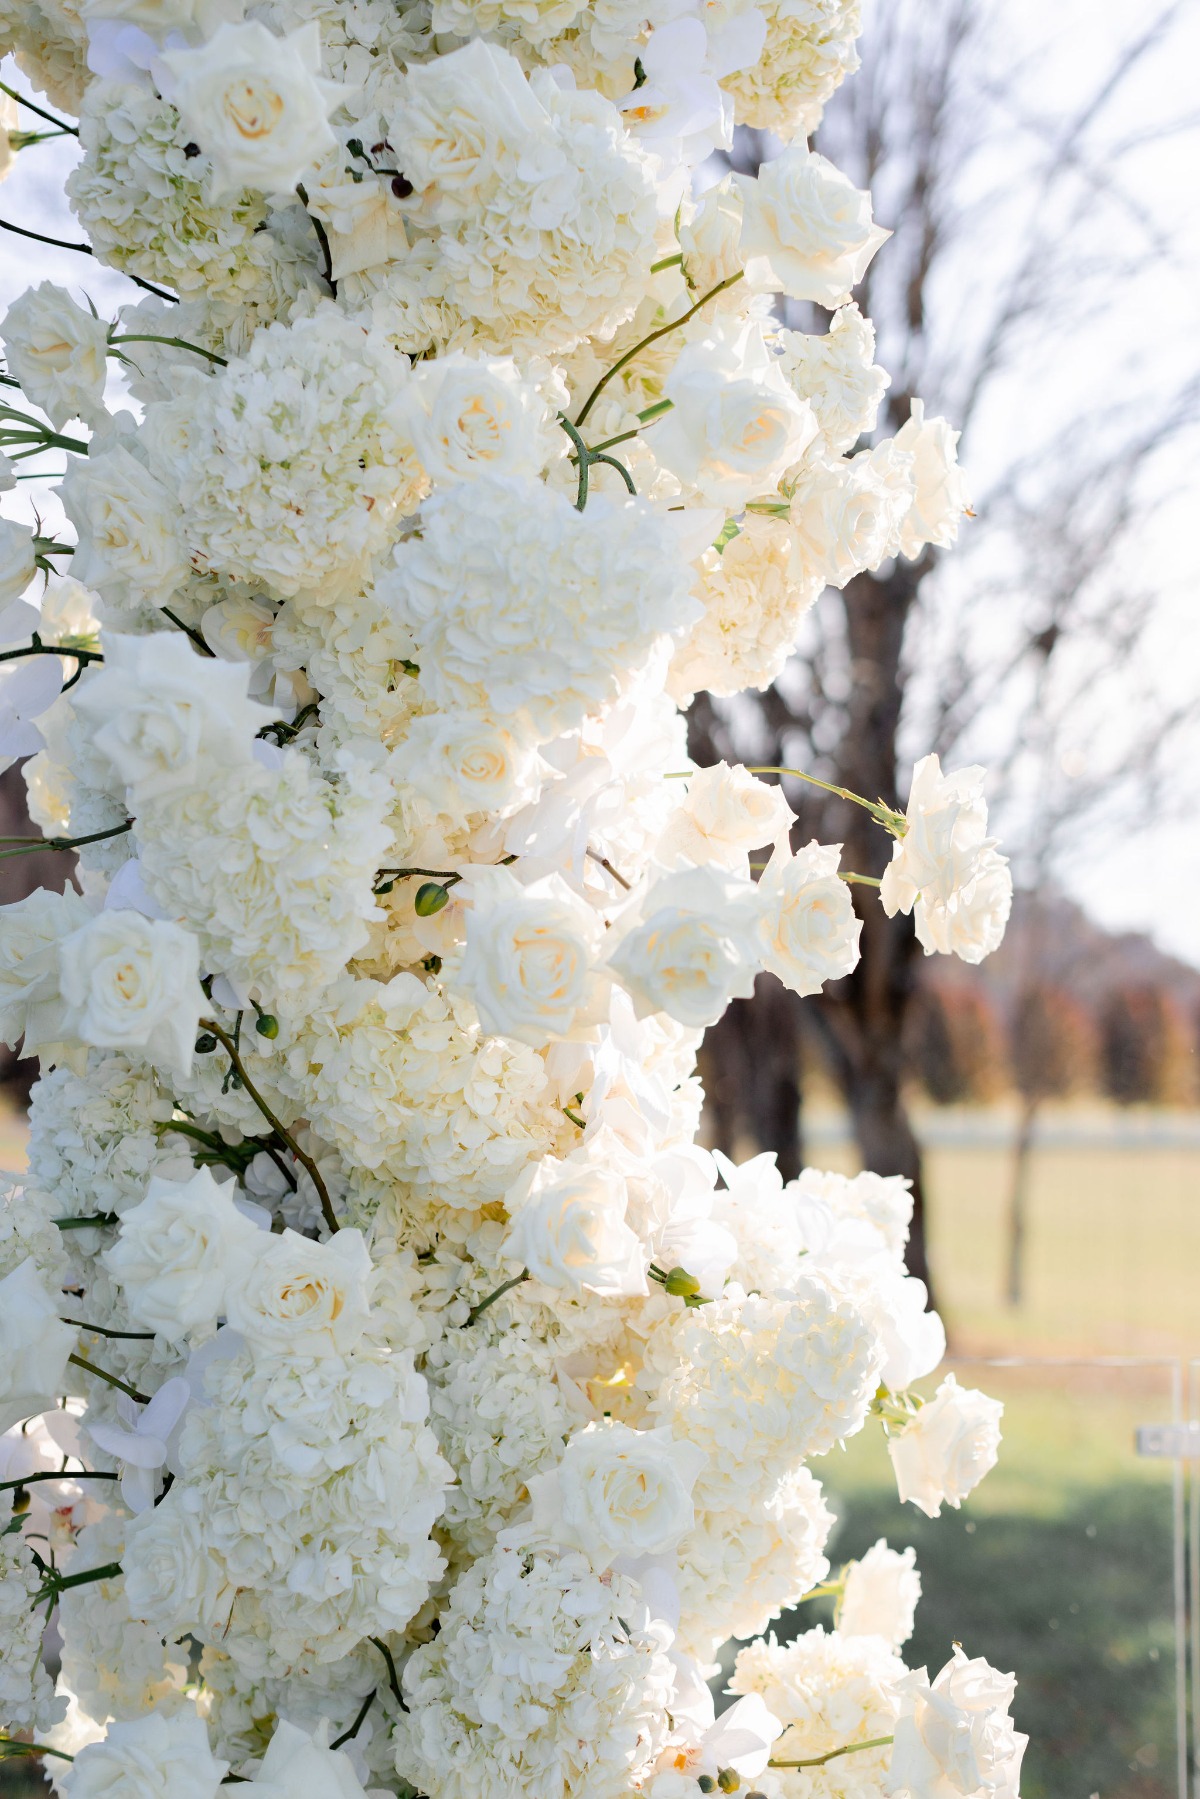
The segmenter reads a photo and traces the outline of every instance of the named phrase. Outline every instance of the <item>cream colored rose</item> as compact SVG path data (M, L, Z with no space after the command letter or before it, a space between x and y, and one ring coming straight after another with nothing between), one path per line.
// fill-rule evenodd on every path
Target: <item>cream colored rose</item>
M264 1249L239 1269L228 1290L228 1320L252 1345L271 1351L320 1356L345 1353L360 1341L369 1318L369 1299L373 1273L371 1260L360 1231L345 1228L320 1244L289 1229L266 1240Z
M841 845L823 846L813 841L793 857L786 849L775 852L760 882L758 890L763 907L758 929L762 965L801 996L817 993L825 982L847 975L858 963L861 921L854 912L849 886L838 874Z
M760 903L753 884L711 868L693 868L666 875L651 885L623 927L613 926L618 936L607 962L613 974L630 995L638 1018L663 1011L683 1025L702 1027L716 1023L731 998L751 995L759 960L756 933Z
M747 873L749 852L771 845L785 845L794 817L780 787L768 785L741 767L719 762L689 776L685 800L674 813L656 852L663 861L677 857L698 866L715 865L735 873Z
M524 1175L504 1200L512 1220L501 1250L506 1259L524 1264L532 1277L548 1287L570 1293L592 1292L604 1296L644 1294L648 1291L645 1274L646 1256L638 1239L625 1221L627 1193L624 1177L613 1168L598 1166L582 1156L562 1162L547 1156Z
M102 1256L102 1262L124 1292L130 1316L139 1327L157 1332L174 1344L192 1335L209 1335L226 1311L229 1288L270 1241L234 1206L232 1185L219 1185L208 1168L199 1168L187 1182L152 1177L144 1199L121 1216L118 1238Z
M0 1433L52 1406L63 1389L68 1357L75 1346L77 1331L59 1319L59 1307L32 1259L24 1260L0 1282Z
M556 447L549 430L549 409L533 384L523 379L510 358L474 358L460 351L417 364L411 377L390 409L389 419L400 436L407 436L426 475L435 483L468 479L481 472L538 476Z
M218 767L250 763L256 732L274 716L269 709L247 699L248 665L199 656L180 631L137 636L103 635L104 667L83 682L75 699L75 709L93 725L93 742L128 788L135 808L194 786L201 779L210 780Z
M1013 901L1013 882L1007 859L988 844L983 847L967 884L957 889L948 904L942 905L922 894L914 908L915 931L926 953L954 954L973 966L997 949L1003 938Z
M997 1461L1003 1405L977 1390L960 1388L952 1373L941 1383L934 1398L923 1406L902 1430L889 1438L888 1445L901 1501L911 1501L929 1517L938 1517L943 1502L957 1508Z
M705 1458L703 1451L685 1442L676 1442L668 1429L634 1430L621 1423L590 1424L571 1438L556 1468L529 1478L534 1530L562 1547L581 1549L599 1571L608 1568L619 1556L667 1555L696 1521L691 1490Z
M439 811L459 821L477 813L502 813L533 797L541 771L549 772L533 751L518 743L504 727L470 714L444 710L413 719L403 742L393 750L389 767L394 779L411 787Z
M1018 1799L1020 1768L1028 1737L1015 1730L1009 1711L1016 1687L1015 1677L995 1671L983 1658L968 1659L960 1646L955 1644L953 1656L931 1684L923 1668L898 1684L901 1710L895 1725L891 1765L883 1787L886 1794L916 1799L971 1799L986 1793L989 1799Z
M889 232L872 223L870 194L859 189L827 160L801 144L789 146L780 156L764 164L756 178L736 176L744 205L741 244L748 283L761 291L779 292L833 309L845 302Z
M268 195L289 194L336 143L328 118L342 98L342 86L322 78L319 27L312 20L281 38L256 21L237 24L223 22L210 39L199 47L164 51L161 58L174 80L173 98L185 127L213 163L212 197L221 199L248 186Z
M958 893L975 881L986 853L994 848L987 836L987 807L982 793L986 770L977 764L943 775L938 756L929 754L915 764L905 815L905 830L897 838L881 886L881 899L888 916L910 912L919 897L929 905L947 907Z
M816 466L797 487L792 499L790 515L803 561L812 572L834 587L843 587L856 573L875 568L898 548L901 521L911 502L911 487L898 484L895 476L903 470L893 459L885 464L875 452L862 452L849 460Z
M218 1617L225 1618L236 1594L223 1564L206 1539L204 1530L205 1494L179 1481L155 1506L130 1520L122 1560L127 1604L133 1619L153 1624L165 1634L203 1627Z
M782 472L798 461L818 430L810 404L795 393L765 346L760 323L753 320L739 326L715 327L707 337L683 348L663 387L673 406L646 436L659 463L706 501L737 508L753 497L774 491Z
M740 239L743 209L741 196L730 175L705 192L694 206L685 201L685 209L692 216L683 218L678 231L684 274L697 297L737 274L741 268ZM748 296L740 283L718 299L717 304L735 308L745 304Z
M108 910L94 917L63 940L60 950L61 990L68 1007L67 1028L82 1042L100 1047L143 1049L152 1058L183 1073L190 1071L203 994L199 981L198 941L191 933L169 921L151 920L134 911Z
M472 997L485 1031L541 1047L556 1038L581 1040L593 1037L607 1016L611 988L597 967L603 929L599 915L556 874L525 886L507 869L497 868L469 881L470 906L466 916L466 942L455 984Z
M44 411L58 431L75 417L92 423L102 411L108 352L108 324L74 302L65 290L49 281L24 292L10 307L4 321L2 333L7 365L29 399Z

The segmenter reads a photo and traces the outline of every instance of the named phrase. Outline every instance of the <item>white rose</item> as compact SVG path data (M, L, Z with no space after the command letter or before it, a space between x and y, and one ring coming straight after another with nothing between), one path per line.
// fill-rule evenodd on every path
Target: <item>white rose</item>
M65 937L92 918L89 906L72 887L59 894L43 888L21 900L0 908L0 1039L12 1046L24 1035L26 1055L45 1052L49 1060L50 1046L60 1045L67 1034L66 1007L60 988L60 945Z
M737 176L744 207L741 243L748 284L762 291L776 291L832 309L844 303L889 233L872 222L870 193L860 190L827 160L801 145L792 145L762 167L757 178Z
M902 1709L895 1723L891 1763L884 1789L888 1795L906 1795L908 1799L963 1799L1017 1799L1021 1762L1028 1738L1014 1729L1009 1711L1016 1685L1015 1678L993 1669L983 1658L968 1659L959 1645L931 1686L924 1668L897 1684Z
M313 20L280 38L257 21L237 24L223 22L210 39L199 47L164 51L161 59L175 80L172 98L188 131L213 163L212 198L224 198L248 186L268 195L286 195L337 144L328 119L345 92L341 85L322 78L319 28Z
M199 1628L217 1617L226 1617L236 1595L223 1566L205 1539L206 1495L178 1480L156 1506L137 1515L129 1522L122 1561L127 1602L132 1619L153 1624L165 1633ZM162 1788L155 1789L155 1799L160 1799Z
M759 959L756 935L760 904L754 885L711 868L696 868L663 876L651 886L609 955L609 967L632 999L638 1018L662 1011L682 1024L701 1028L715 1023L732 998L751 995Z
M228 1292L228 1321L254 1345L270 1351L319 1356L344 1353L356 1346L367 1326L373 1267L361 1233L345 1228L319 1244L289 1229L263 1240L263 1250L241 1267Z
M28 527L10 519L0 517L0 606L6 606L21 597L37 574L34 532Z
M758 933L762 965L801 996L817 993L825 982L847 975L858 964L861 921L854 912L849 886L838 873L842 845L821 845L813 841L794 856L783 850L775 851L757 888L763 906Z
M912 487L904 481L908 465L891 453L881 457L876 451L863 451L851 459L818 466L799 484L792 498L790 516L805 564L815 575L839 589L862 570L873 569L898 550L901 522L911 502Z
M408 438L424 471L433 482L454 482L485 472L537 477L555 449L549 426L549 408L533 384L523 379L511 358L475 358L457 351L417 364L410 379L390 408L389 420L400 435Z
M650 441L657 461L709 503L738 507L755 496L774 491L783 472L798 460L819 429L810 405L793 391L765 344L760 323L751 320L740 326L716 327L706 338L683 348L664 384L664 396L672 401L672 410L655 423Z
M699 867L713 863L734 873L747 873L747 854L768 845L786 845L794 816L779 786L769 786L740 767L720 762L690 775L685 798L673 815L656 852L663 861L676 856Z
M103 635L104 666L79 686L74 708L94 725L92 741L130 791L134 808L214 779L219 768L250 763L256 732L272 718L272 711L249 700L247 693L250 670L246 664L199 656L180 631L137 636Z
M74 302L66 290L50 282L43 282L37 287L26 290L10 307L4 321L2 335L8 366L29 399L46 413L58 431L75 417L91 423L102 412L108 352L108 324Z
M851 1562L846 1570L837 1619L837 1629L843 1637L871 1635L881 1637L897 1648L909 1639L913 1631L916 1607L921 1595L921 1580L915 1566L915 1550L910 1546L901 1553L893 1551L881 1537L860 1560Z
M388 770L394 778L412 787L440 811L458 820L477 813L502 813L533 797L543 765L536 753L518 743L504 727L468 713L445 711L425 715L412 721L403 742L393 750Z
M342 1751L330 1749L327 1743L327 1727L323 1724L311 1734L280 1718L258 1772L252 1783L260 1788L260 1799L361 1799L364 1791L348 1755Z
M201 634L216 656L230 662L258 663L270 657L272 649L272 634L276 616L274 609L263 602L246 599L220 601L206 610L201 621Z
M50 1293L32 1258L24 1260L0 1282L0 1433L55 1404L55 1396L62 1392L68 1357L73 1350L77 1334L74 1328L61 1322L55 1298Z
M122 1214L117 1239L101 1258L106 1268L123 1289L130 1316L140 1328L156 1331L174 1344L193 1334L209 1334L225 1311L230 1283L265 1245L262 1233L235 1207L231 1185L219 1185L208 1168L199 1168L189 1180L180 1182L153 1176L142 1201Z
M880 894L887 915L910 912L919 896L929 906L945 907L982 872L987 854L995 849L987 835L987 808L983 796L984 769L976 764L943 776L937 755L927 755L915 765L905 817L905 830L893 844L892 859L884 874Z
M957 461L957 445L961 433L952 429L944 417L924 418L924 403L916 398L911 402L909 419L896 434L895 445L913 456L914 498L903 520L900 547L905 556L915 559L927 543L947 548L956 541L960 521L968 506L964 477Z
M914 916L916 934L926 953L953 953L970 964L977 964L998 947L1003 938L1013 901L1013 882L1007 859L988 844L982 847L968 883L957 889L947 905L940 905L923 894L917 899Z
M743 212L742 200L731 175L704 192L689 216L681 221L679 239L685 276L698 297L737 273L741 268L740 238ZM738 305L744 299L735 288L727 304Z
M193 934L169 921L151 920L134 911L110 910L95 916L63 940L60 951L61 990L68 1007L68 1027L81 1042L100 1047L143 1049L149 1057L184 1073L190 1072L196 1033L204 998L199 982L199 949Z
M1003 1404L977 1390L960 1388L953 1373L944 1379L933 1399L923 1406L903 1429L889 1438L888 1445L901 1501L911 1501L929 1517L938 1517L943 1502L956 1508L997 1462Z
M706 1458L703 1450L685 1442L676 1442L668 1429L635 1430L621 1423L592 1423L570 1439L556 1468L532 1477L527 1482L533 1506L533 1529L560 1546L582 1550L598 1570L608 1569L619 1556L655 1556L669 1554L695 1522L691 1488Z
M504 1199L511 1221L501 1252L506 1258L523 1263L530 1275L547 1287L576 1294L586 1291L605 1296L644 1294L648 1291L645 1274L646 1258L640 1242L626 1222L627 1191L624 1177L612 1168L599 1166L582 1157L562 1162L547 1156L525 1174Z
M540 1049L554 1038L589 1039L607 1017L610 988L595 966L603 930L599 915L557 875L551 875L525 887L508 869L496 868L470 881L471 906L466 914L466 944L455 983L471 996L485 1032L511 1037Z
M104 1738L80 1748L67 1774L58 1776L64 1793L71 1799L162 1799L168 1792L175 1799L214 1799L230 1764L212 1757L206 1725L191 1708L171 1713L153 1712L133 1720L109 1722Z
M73 576L102 595L109 605L166 607L189 574L189 565L181 534L181 510L175 495L120 443L73 460L60 490L65 513L76 531L77 543L70 565Z

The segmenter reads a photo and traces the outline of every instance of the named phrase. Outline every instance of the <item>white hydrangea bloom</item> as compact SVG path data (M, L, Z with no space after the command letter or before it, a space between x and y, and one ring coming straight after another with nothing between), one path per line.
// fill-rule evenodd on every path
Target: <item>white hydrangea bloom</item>
M65 1591L59 1602L59 1628L63 1641L61 1683L86 1713L102 1725L111 1719L132 1720L155 1708L168 1712L181 1703L188 1671L186 1652L165 1643L157 1630L131 1617L122 1575L113 1575L103 1580L81 1584ZM125 1549L126 1520L114 1512L83 1529L76 1540L74 1561L81 1568L119 1564Z
M736 534L719 550L709 549L701 560L696 594L705 611L674 653L669 674L669 692L684 705L696 691L707 691L721 698L749 689L765 689L778 677L796 646L805 612L813 605L825 583L822 574L809 569L799 554L795 533L785 520L747 513Z
M666 1734L666 1704L674 1677L666 1654L671 1632L649 1620L637 1584L624 1576L599 1577L580 1553L548 1554L498 1548L460 1575L436 1641L416 1649L404 1672L409 1709L398 1722L395 1735L397 1767L403 1777L436 1789L443 1799L526 1799L577 1790L594 1799L621 1799L652 1764Z
M861 1428L876 1387L880 1356L878 1345L856 1309L826 1280L817 1276L797 1278L789 1292L753 1296L728 1286L722 1297L696 1310L677 1309L652 1330L646 1344L643 1383L652 1389L648 1413L679 1436L705 1449L708 1459L695 1485L697 1503L710 1508L737 1505L748 1490L776 1480L808 1456L824 1454L833 1444Z
M44 1605L33 1604L42 1579L34 1564L30 1550L20 1534L0 1536L0 1726L7 1732L29 1732L37 1739L59 1722L66 1710L66 1700L56 1698L53 1683L42 1662L42 1637L46 1622ZM11 1495L5 1493L0 1511L0 1530L11 1519Z
M417 503L423 480L407 440L391 421L390 409L407 375L407 364L378 331L325 305L293 324L269 326L257 334L245 355L202 385L192 408L181 478L188 501L186 531L197 565L242 579L263 581L280 595L319 594L329 604L362 573L368 559L386 546L393 524Z
M503 724L530 742L543 742L578 727L586 716L626 691L665 636L683 631L696 613L670 524L641 502L596 501L581 515L564 496L531 482L489 476L446 488L422 507L420 535L400 545L378 587L415 640L421 689L436 706L462 709Z
M891 1737L900 1708L899 1686L908 1672L888 1642L875 1636L844 1637L819 1626L782 1645L772 1639L749 1645L738 1654L729 1688L738 1694L758 1693L786 1728L771 1749L775 1763L821 1756L831 1749ZM848 1799L883 1786L890 1761L890 1748L886 1745L836 1759L821 1767L778 1771L783 1799Z

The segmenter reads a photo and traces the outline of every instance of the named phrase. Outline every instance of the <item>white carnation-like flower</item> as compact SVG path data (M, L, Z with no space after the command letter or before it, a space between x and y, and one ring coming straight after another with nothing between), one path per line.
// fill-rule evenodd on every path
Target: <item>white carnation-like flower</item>
M837 1619L838 1631L843 1636L879 1636L898 1649L912 1635L916 1607L921 1595L921 1580L915 1566L915 1551L911 1546L902 1552L893 1551L882 1537L859 1559L851 1563L845 1572Z
M76 417L92 424L102 412L108 349L108 326L91 311L77 305L63 288L47 281L23 293L8 309L1 334L8 367L30 400L44 411L58 431Z
M882 1790L889 1795L906 1795L908 1799L933 1799L948 1792L966 1795L986 1792L1000 1799L1017 1799L1020 1768L1028 1737L1014 1729L1009 1711L1016 1687L1015 1677L992 1668L984 1658L969 1658L957 1643L951 1659L931 1683L924 1668L900 1684L901 1710L896 1722L891 1764Z
M768 785L740 767L720 762L689 775L685 799L672 815L667 830L655 850L659 859L665 861L678 857L697 866L715 865L735 873L748 873L748 854L767 846L786 845L794 817L780 787Z
M795 855L776 850L757 888L764 907L758 924L762 965L795 992L805 996L819 991L824 982L848 975L858 962L861 920L855 915L848 886L837 871L842 846L811 843Z

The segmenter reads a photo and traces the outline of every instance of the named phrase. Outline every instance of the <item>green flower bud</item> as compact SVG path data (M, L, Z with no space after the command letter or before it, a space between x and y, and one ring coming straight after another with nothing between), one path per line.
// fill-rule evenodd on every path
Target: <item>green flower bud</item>
M689 1298L700 1293L700 1282L682 1267L676 1266L669 1270L664 1283L665 1291L671 1296Z
M419 917L431 917L443 909L448 902L448 894L446 888L435 882L424 882L417 891L414 902L414 910Z
M201 1055L212 1053L217 1048L217 1039L208 1032L199 1035L194 1045L195 1053Z
M257 1032L265 1038L273 1040L279 1035L279 1021L272 1015L263 1013L257 1017L255 1027Z
M737 1792L741 1785L741 1778L737 1771L731 1768L725 1768L718 1771L717 1782L718 1789L725 1793Z
M716 1790L716 1782L710 1775L702 1774L697 1777L697 1783L702 1793L708 1794Z

